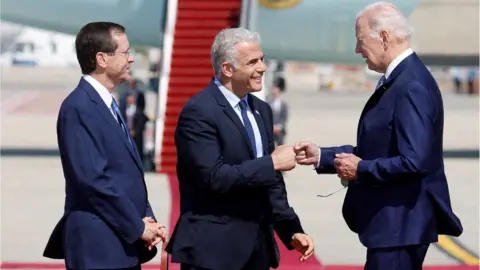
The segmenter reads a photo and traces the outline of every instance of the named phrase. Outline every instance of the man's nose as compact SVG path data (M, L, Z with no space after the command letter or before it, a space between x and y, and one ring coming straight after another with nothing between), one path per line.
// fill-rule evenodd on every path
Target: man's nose
M361 53L361 49L359 45L357 44L355 48L355 53L357 53L357 54Z
M257 70L258 72L263 73L267 70L267 67L264 61L261 61L258 69Z

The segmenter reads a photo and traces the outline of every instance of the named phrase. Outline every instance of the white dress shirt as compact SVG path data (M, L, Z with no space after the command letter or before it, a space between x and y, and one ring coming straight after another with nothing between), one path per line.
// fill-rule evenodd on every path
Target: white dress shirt
M118 122L116 115L111 106L113 99L113 97L108 89L99 82L96 79L89 75L84 75L83 77L97 92L100 96L103 101L112 114L115 120Z
M243 99L247 104L247 116L251 124L253 129L256 147L257 158L262 157L263 153L262 140L260 132L254 116L252 111L248 103L248 96L246 95ZM243 119L241 115L241 110L239 104L239 102L242 100L222 85L220 81L216 77L214 80L216 85L225 97L231 106L238 116L243 125ZM254 112L258 114L257 110Z
M392 61L388 66L384 75L387 80L388 78L396 67L406 58L412 54L413 54L413 50L410 48L403 52Z

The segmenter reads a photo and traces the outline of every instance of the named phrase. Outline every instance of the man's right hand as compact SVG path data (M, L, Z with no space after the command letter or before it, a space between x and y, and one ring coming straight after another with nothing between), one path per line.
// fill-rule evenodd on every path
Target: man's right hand
M312 165L316 166L317 165L320 158L319 155L319 147L315 144L311 142L299 142L294 146L294 150L296 154L296 160L298 164L303 165Z
M145 217L143 220L145 227L144 231L141 237L142 240L146 242L146 245L148 248L150 250L161 241L165 242L166 240L166 235L165 226L161 224L155 222L155 220L150 217Z
M292 170L296 165L295 155L296 157L293 147L294 146L282 145L276 148L271 155L273 161L274 169L277 171L287 171Z

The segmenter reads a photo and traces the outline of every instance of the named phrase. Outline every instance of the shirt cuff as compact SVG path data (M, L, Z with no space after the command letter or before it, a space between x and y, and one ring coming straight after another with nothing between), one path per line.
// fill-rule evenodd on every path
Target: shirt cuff
M319 146L318 150L319 148L319 157L316 165L314 165L315 170L316 169L320 167L321 153L321 149Z

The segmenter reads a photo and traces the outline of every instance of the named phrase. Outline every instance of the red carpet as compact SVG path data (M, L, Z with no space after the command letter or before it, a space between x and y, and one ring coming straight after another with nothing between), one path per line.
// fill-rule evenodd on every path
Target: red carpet
M1 262L0 269L27 269L31 270L35 269L50 270L65 269L64 263L34 263L12 262ZM278 270L342 270L363 270L363 266L348 266L344 265L326 266L314 266L312 265L308 266L304 265L299 268L299 266L288 265L279 267ZM424 266L422 270L478 270L480 266L455 265L457 266ZM142 269L150 270L153 269L160 270L160 264L142 264ZM177 270L180 268L176 265L171 265L169 269Z

